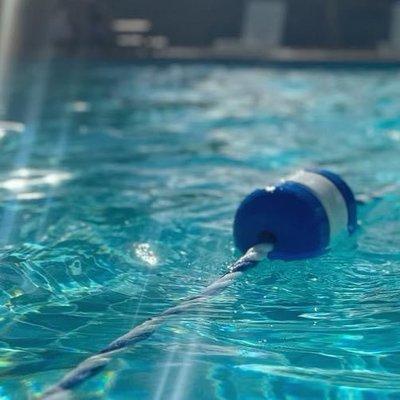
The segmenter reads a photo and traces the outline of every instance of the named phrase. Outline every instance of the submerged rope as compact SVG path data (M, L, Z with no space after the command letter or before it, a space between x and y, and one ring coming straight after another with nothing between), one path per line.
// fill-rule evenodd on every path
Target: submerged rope
M389 184L382 187L372 192L368 193L362 193L357 195L356 198L357 203L361 205L364 205L373 201L382 199L385 195L390 194L399 189L400 185L396 183L392 183L394 184Z
M68 373L57 383L48 389L40 398L43 400L52 400L65 398L72 389L89 379L104 369L111 360L113 355L133 345L150 337L162 323L172 316L177 315L198 304L220 293L245 271L257 265L260 261L264 259L273 248L273 244L259 244L249 249L244 255L231 265L225 274L204 289L197 295L184 299L181 303L166 310L160 314L145 321L131 330L127 333L113 341L97 353L81 362L78 366Z

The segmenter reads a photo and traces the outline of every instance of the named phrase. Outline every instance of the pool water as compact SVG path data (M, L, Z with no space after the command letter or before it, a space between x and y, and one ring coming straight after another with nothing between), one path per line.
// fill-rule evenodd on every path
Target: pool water
M127 63L61 62L57 60L16 68L9 83L8 110L0 124L0 399L24 399L39 395L73 367L136 324L202 289L220 275L238 255L232 240L232 218L241 198L256 187L263 187L302 167L318 166L341 173L359 195L400 183L400 70L275 69L216 65L131 65ZM105 370L73 391L75 398L84 399L305 399L400 399L400 191L394 187L380 199L360 208L360 230L351 238L340 241L326 254L316 259L288 262L266 261L247 273L216 298L187 313L170 320L149 339L114 357Z

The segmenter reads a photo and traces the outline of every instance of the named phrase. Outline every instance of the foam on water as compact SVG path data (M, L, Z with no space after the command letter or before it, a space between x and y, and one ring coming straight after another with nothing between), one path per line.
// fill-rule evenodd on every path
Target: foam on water
M22 399L45 390L78 363L143 320L175 304L179 299L198 293L222 273L237 254L233 249L231 227L237 203L255 187L263 187L302 167L317 166L340 172L358 193L372 192L388 185L399 184L400 76L398 71L279 70L214 66L186 66L72 65L56 63L50 67L47 88L34 126L25 114L32 107L31 85L25 70L17 73L7 119L25 127L16 134L2 134L0 166L0 265L0 365L1 397ZM244 275L216 299L163 325L149 340L114 359L103 372L75 391L81 398L204 399L264 398L279 399L346 399L397 398L400 388L400 300L400 193L396 189L363 209L359 233L318 259L292 262L266 262ZM31 147L19 158L22 145Z

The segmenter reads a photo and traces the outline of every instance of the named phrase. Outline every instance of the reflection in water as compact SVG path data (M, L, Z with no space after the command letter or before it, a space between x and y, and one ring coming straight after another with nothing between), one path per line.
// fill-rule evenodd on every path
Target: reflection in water
M24 131L25 127L23 123L16 122L12 121L1 121L0 119L0 140L4 137L9 133L21 133Z
M47 170L36 170L23 168L10 172L11 179L0 181L0 189L4 189L15 192L24 192L39 186L56 186L67 180L69 180L73 177L70 173L53 170L45 171Z
M142 261L150 267L155 267L158 263L158 259L156 255L152 250L149 244L147 243L140 243L134 245L135 255Z
M86 112L90 110L90 105L88 102L77 100L78 101L74 101L71 105L71 110L77 113L82 113Z

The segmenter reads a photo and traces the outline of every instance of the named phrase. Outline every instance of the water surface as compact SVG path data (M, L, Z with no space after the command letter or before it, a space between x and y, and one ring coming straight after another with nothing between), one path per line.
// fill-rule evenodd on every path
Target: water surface
M203 65L135 66L115 63L49 62L15 70L8 112L0 126L0 399L24 399L40 393L79 362L143 320L203 288L223 272L238 255L233 246L231 228L234 212L241 198L255 187L262 187L299 168L315 166L331 169L343 175L359 194L400 182L400 71L291 70ZM196 310L168 322L148 340L115 358L106 370L74 391L79 399L278 399L398 399L400 395L400 191L394 191L360 211L361 228L353 238L338 243L327 255L311 260L291 262L264 262L215 299Z

